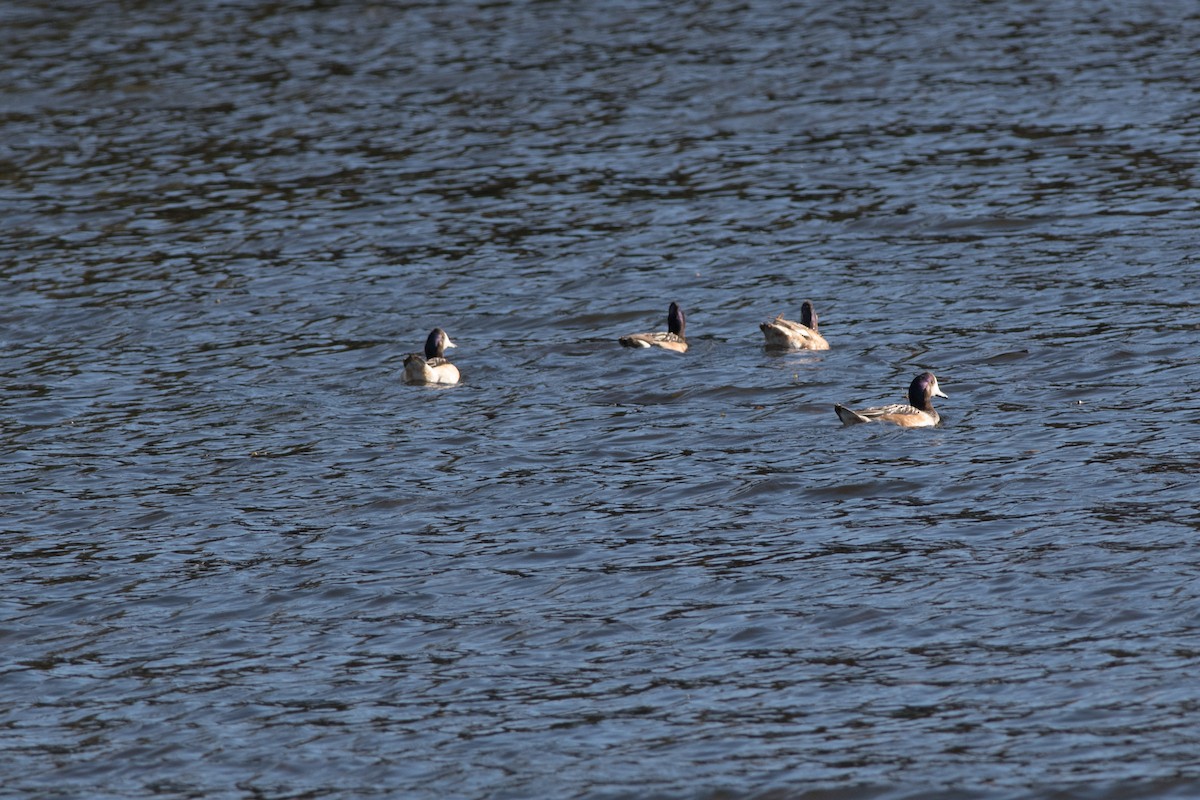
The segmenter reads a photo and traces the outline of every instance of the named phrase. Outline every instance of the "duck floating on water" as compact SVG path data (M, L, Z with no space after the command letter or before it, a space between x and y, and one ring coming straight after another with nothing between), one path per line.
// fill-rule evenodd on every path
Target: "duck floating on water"
M811 301L805 300L801 307L801 323L784 319L782 315L759 325L766 341L765 347L794 350L829 350L829 343L818 331L818 319Z
M423 355L419 353L408 354L404 362L404 378L406 382L414 384L434 384L447 385L458 384L460 377L459 369L444 357L444 349L456 347L443 329L435 328L429 335L425 343Z
M878 421L893 423L903 427L919 427L936 426L941 418L932 403L932 397L949 398L940 389L937 379L932 373L927 371L916 376L908 388L908 404L895 404L856 410L852 410L836 403L834 409L838 416L845 425Z
M668 323L668 332L638 333L620 337L619 341L622 346L635 348L644 348L657 347L682 353L686 351L688 347L685 337L685 315L676 302L672 302L669 307L667 319Z

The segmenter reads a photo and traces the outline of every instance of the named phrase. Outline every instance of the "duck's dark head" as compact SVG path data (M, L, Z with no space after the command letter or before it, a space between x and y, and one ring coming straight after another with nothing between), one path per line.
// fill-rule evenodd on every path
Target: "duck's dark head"
M937 380L933 373L926 371L917 376L911 383L908 391L909 403L917 408L927 410L932 407L931 398L935 396L949 399L948 396L941 391Z
M818 330L818 318L811 302L805 299L801 307L801 323L815 332Z
M669 306L667 323L669 332L675 334L681 338L684 338L685 326L686 322L684 313L680 308L677 303L673 302Z
M452 348L456 346L449 338L445 331L439 328L435 328L429 335L425 344L424 351L426 359L441 358L446 348Z

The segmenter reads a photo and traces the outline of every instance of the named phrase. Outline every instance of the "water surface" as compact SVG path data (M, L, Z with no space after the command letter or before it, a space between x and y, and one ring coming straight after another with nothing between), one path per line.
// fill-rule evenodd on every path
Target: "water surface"
M0 11L0 181L2 576L0 719L5 789L29 797L662 797L667 798L1192 797L1200 791L1198 546L1200 272L1195 259L1199 13L1190 5L999 4L503 2L11 5ZM898 401L913 375L929 368L941 379L943 426L930 431L840 427L831 405ZM402 361L436 325L449 330L464 383L444 390L401 385ZM813 299L830 352L767 353L757 323ZM688 354L622 350L617 335L663 327L671 299L688 311Z

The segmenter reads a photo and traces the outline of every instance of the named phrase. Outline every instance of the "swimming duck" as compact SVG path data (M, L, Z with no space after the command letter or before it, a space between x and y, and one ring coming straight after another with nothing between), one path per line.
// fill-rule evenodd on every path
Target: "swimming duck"
M760 327L766 339L766 346L772 348L814 350L828 350L830 345L818 331L818 319L811 302L806 300L801 307L801 323L786 320L780 315L773 320L761 323Z
M834 410L845 425L877 421L889 422L905 427L921 427L938 425L940 418L930 399L935 396L949 399L940 389L936 377L930 372L924 372L914 378L908 389L909 404L895 404L858 410L851 410L839 404L835 404Z
M443 356L445 348L457 347L441 328L436 328L429 334L424 347L424 354L416 353L409 354L405 359L405 367L404 378L406 382L418 384L439 384L448 385L458 383L460 376L458 369Z
M668 332L639 333L620 337L620 344L626 347L643 348L658 347L682 353L687 351L688 346L684 337L685 325L685 315L676 303L672 302L669 307L667 320L668 324Z

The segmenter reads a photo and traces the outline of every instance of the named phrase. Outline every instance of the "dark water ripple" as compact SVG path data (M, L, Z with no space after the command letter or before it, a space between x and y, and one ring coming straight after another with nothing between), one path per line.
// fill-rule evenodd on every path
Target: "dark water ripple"
M0 688L4 789L32 797L1161 797L1197 794L1197 572L1200 273L1195 269L1197 12L1191 5L750 3L105 4L11 4L0 10L0 183L2 572ZM830 405L894 400L919 369L936 370L948 395L938 430L842 430ZM764 353L755 324L812 297L834 349L817 355ZM450 329L464 384L430 391L398 384L403 357L435 324ZM619 349L617 334L658 325L671 298L688 309L691 350L684 357Z

